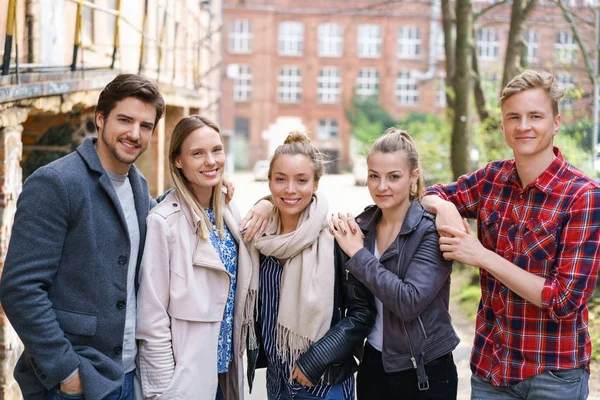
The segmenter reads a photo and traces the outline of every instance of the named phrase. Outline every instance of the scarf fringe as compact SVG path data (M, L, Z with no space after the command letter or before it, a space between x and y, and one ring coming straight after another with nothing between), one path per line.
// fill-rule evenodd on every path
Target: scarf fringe
M314 342L308 338L300 336L278 323L276 329L276 348L278 357L288 363L289 367L289 380L292 381L292 373L298 359L303 354L311 347Z
M241 352L242 357L247 349L252 350L258 349L258 345L256 333L254 325L255 315L258 315L258 311L257 290L249 290L244 306L243 315L240 352Z

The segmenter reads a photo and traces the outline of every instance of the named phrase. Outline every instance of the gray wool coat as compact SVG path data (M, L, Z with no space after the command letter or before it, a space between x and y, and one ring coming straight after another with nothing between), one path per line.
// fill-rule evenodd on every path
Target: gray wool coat
M99 400L122 385L124 374L121 356L126 310L123 306L126 296L127 273L130 244L125 218L110 180L101 164L94 147L95 139L87 139L76 151L39 169L27 179L19 198L12 233L0 286L0 301L9 320L23 342L25 349L16 366L14 374L25 399L41 399L78 367L82 379L86 399ZM147 183L142 174L133 165L128 173L133 191L140 234L140 248L137 264L138 269L142 255L146 232L146 217L153 203L148 191Z

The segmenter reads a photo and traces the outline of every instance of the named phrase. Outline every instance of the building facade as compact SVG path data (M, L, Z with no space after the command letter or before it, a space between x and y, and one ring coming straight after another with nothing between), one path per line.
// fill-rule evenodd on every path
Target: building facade
M171 186L166 151L173 127L184 116L198 112L218 121L220 91L222 6L220 1L162 0L97 0L80 2L75 0L0 0L0 49L11 49L4 53L0 83L0 270L3 265L17 201L24 179L39 167L74 150L87 136L95 135L94 112L95 104L102 88L120 72L140 73L157 82L166 103L166 112L151 140L150 148L136 163L147 178L153 197ZM0 314L0 399L21 399L21 394L12 376L13 367L22 350L22 345L4 317Z
M332 156L335 171L347 167L351 160L350 147L351 127L345 115L353 96L377 96L381 105L397 120L414 111L444 115L446 104L444 41L439 1L387 2L372 0L224 0L223 72L221 121L223 127L234 132L238 167L247 168L258 160L266 159L291 129L304 129L321 149ZM554 1L541 1L526 23L525 38L529 68L554 70L563 87L569 88L569 96L562 104L567 121L591 113L591 86L583 65L581 54L570 27ZM511 4L503 4L484 14L475 21L475 42L483 87L491 104L497 104L510 21ZM594 48L594 1L569 1L569 5L582 23L579 27L590 51ZM474 10L482 10L494 2L474 0Z

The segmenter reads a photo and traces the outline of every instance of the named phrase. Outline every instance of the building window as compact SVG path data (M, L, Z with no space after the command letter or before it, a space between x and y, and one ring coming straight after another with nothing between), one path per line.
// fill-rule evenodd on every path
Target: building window
M317 132L317 138L320 140L327 140L337 138L338 136L339 129L337 120L333 119L321 119L318 121Z
M367 24L369 25L359 25L358 34L358 46L357 55L361 58L381 58L381 51L382 39L381 28L377 25Z
M343 30L341 25L328 23L326 24L320 24L318 29L319 51L319 56L324 57L342 57L343 39Z
M232 68L233 88L234 97L234 101L239 102L245 102L251 100L252 84L252 76L251 71L249 66L245 64L234 64Z
M403 26L398 29L397 50L397 58L405 58L412 59L420 57L421 44L420 31L418 27L414 26Z
M559 104L560 109L565 110L573 110L573 103L572 91L575 86L574 79L572 75L568 73L559 73L556 75L557 83L560 88L565 90L565 93Z
M379 73L376 69L372 68L363 68L358 71L357 79L356 84L356 95L361 96L371 96L376 95L379 89Z
M301 99L301 89L302 79L300 69L297 67L283 67L280 71L278 81L278 99L280 103L298 103Z
M302 23L289 21L287 22L283 22L279 24L278 40L279 44L279 54L289 56L299 56L303 54L303 37L304 29Z
M231 29L229 39L229 51L232 53L250 53L252 50L252 23L248 20L234 20L231 24Z
M527 60L530 64L530 62L534 62L538 60L538 56L539 42L538 34L535 30L529 29L524 32L524 40L527 47Z
M341 81L340 70L335 67L324 67L319 71L318 82L318 102L325 104L334 104L339 102L341 91Z
M94 43L94 22L95 16L94 9L87 6L83 6L82 11L82 26L81 30L82 40L83 44L88 45ZM94 4L95 0L94 0L89 1Z
M477 31L476 41L479 59L485 61L492 61L497 60L499 56L500 44L499 32L495 29L489 28L479 28Z
M438 107L446 107L447 105L446 90L445 75L440 75L438 79L437 78L436 97L436 103Z
M416 79L412 77L410 72L402 72L398 74L396 82L396 100L398 105L414 105L418 104L419 98L419 92Z
M560 62L569 64L575 62L575 57L577 46L571 31L564 31L556 33L556 41L555 45L556 59Z

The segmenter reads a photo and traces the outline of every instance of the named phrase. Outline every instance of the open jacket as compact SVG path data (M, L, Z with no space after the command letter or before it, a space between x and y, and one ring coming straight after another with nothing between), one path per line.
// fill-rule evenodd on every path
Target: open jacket
M439 236L435 226L434 215L426 212L418 201L414 200L410 205L399 233L395 240L378 259L373 255L377 232L377 226L381 218L381 210L376 206L370 206L355 219L365 235L365 247L357 252L346 264L346 268L371 291L383 304L383 340L382 355L383 365L386 372L396 372L416 368L420 387L427 388L427 379L423 365L450 352L460 342L453 328L448 310L449 306L450 276L453 263L444 259L439 249Z
M136 337L139 341L138 364L144 398L157 399L215 399L218 382L217 357L218 340L231 279L210 241L201 239L197 228L199 219L184 202L180 202L174 190L148 215L146 249L142 261L139 280L137 329ZM232 361L221 383L226 400L243 399L243 370L240 343L241 332L240 319L249 285L253 262L258 262L257 252L253 249L254 258L241 238L238 226L241 219L238 210L232 205L223 205L224 221L238 245L237 283L235 297Z
M297 361L297 365L307 378L314 384L332 385L342 383L358 370L355 357L360 360L362 356L364 340L373 327L376 312L373 295L345 269L345 263L348 258L336 243L334 248L335 266L334 306L331 327L323 337L312 345ZM258 340L258 349L247 351L248 367L248 382L251 390L256 368L263 368L267 366L267 359L261 343L261 327L259 321L255 321L254 327Z

